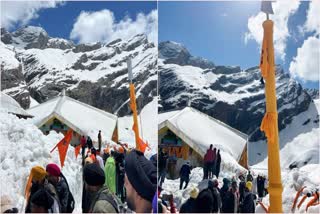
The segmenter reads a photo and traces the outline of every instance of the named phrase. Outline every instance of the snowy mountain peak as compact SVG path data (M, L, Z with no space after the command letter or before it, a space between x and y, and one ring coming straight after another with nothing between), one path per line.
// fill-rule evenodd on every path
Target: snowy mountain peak
M88 44L77 44L62 38L50 38L44 30L38 27L27 27L12 33L10 33L3 29L2 30L4 36L0 45L1 53L0 58L4 60L4 70L1 81L3 91L16 99L24 108L28 108L30 103L30 96L38 102L41 103L51 98L56 96L65 88L66 94L78 100L109 112L115 112L117 109L120 116L131 113L129 105L126 105L129 98L127 77L126 59L130 56L132 59L134 81L136 85L138 104L141 108L152 100L156 93L156 87L157 49L154 44L148 41L147 36L142 34L134 35L128 40L117 39L107 44L100 43L100 42ZM110 96L118 98L110 100Z
M39 36L41 34L45 35L43 36L48 36L48 34L43 28L36 26L26 26L22 28L20 28L13 33L13 35L17 37L20 36L28 37L29 36Z
M43 28L35 26L25 26L11 33L7 31L3 28L1 28L1 41L6 44L11 45L17 48L22 49L30 49L34 48L38 49L53 48L61 49L63 50L68 49L74 47L74 46L73 42L65 39L59 38L51 38L48 34Z
M213 66L209 68L197 62L193 64L184 49L178 49L182 51L175 51L173 47L177 47L177 49L182 46L171 42L160 43L159 52L166 57L159 61L160 85L161 107L160 111L168 111L187 106L190 102L192 107L204 112L213 117L248 135L250 141L256 141L264 138L263 134L259 129L261 121L265 113L265 100L264 85L261 81L261 72L258 66L243 70L238 66ZM305 89L296 81L278 64L276 67L276 81L277 99L279 118L279 129L281 130L291 123L293 117L307 110L312 100L312 99Z
M180 54L184 54L190 57L191 57L190 53L189 52L182 44L172 41L164 41L166 42L161 42L159 45L159 57L163 59L174 58L178 56Z
M185 46L179 43L171 41L164 41L166 42L161 42L159 45L159 58L164 60L164 63L167 64L189 65L202 68L204 69L207 68L213 68L215 67L214 63L208 60L201 57L198 57L192 56Z

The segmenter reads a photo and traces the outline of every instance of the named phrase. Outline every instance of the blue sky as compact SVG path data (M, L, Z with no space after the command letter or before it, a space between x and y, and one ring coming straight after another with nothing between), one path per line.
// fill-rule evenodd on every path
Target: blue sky
M255 40L250 40L245 44L245 34L248 30L248 18L257 14L260 10L260 2L159 2L158 8L159 16L159 42L170 40L184 44L193 55L203 57L213 61L216 65L238 65L244 69L258 65L260 54L260 46ZM309 6L309 2L301 2L300 6L296 13L289 18L288 23L289 31L291 36L287 39L287 46L285 50L286 56L284 60L277 58L276 63L282 65L288 72L291 60L297 53L297 49L310 34L300 35L298 26L303 24L306 20L306 12ZM296 79L306 87L318 88L320 82L306 82Z
M122 20L126 16L128 16L134 20L136 19L136 14L141 13L148 14L153 10L157 9L157 2L112 2L108 1L86 2L81 1L79 2L65 2L61 5L54 8L47 8L43 9L38 12L38 18L33 19L27 24L30 25L41 26L46 30L51 37L59 37L69 39L71 31L75 22L81 11L93 12L94 11L100 11L104 9L107 9L113 12L116 21ZM16 30L15 29L20 26L16 25L12 30Z

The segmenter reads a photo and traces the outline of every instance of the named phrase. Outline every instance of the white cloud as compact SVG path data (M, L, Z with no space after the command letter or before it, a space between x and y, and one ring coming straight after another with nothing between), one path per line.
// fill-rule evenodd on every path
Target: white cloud
M297 77L304 81L319 81L319 72L320 72L319 68L320 58L320 39L313 36L311 36L305 40L301 48L298 48L297 52L297 56L293 58L293 60L290 64L289 70L293 77Z
M21 25L25 25L29 23L32 19L34 19L38 18L38 12L42 9L49 8L53 8L57 6L57 5L62 2L56 1L1 1L1 27L3 27L9 30L13 28L16 24Z
M70 34L70 38L74 40L79 40L80 43L100 42L108 42L118 38L124 39L128 39L137 34L142 33L146 34L149 40L157 44L158 36L158 18L156 9L152 11L148 14L141 13L137 14L136 20L132 20L131 18L127 17L116 23L113 13L109 10L105 9L104 10L93 12L81 12L73 26L73 28Z
M296 12L300 4L300 0L279 0L272 3L274 14L269 16L274 22L274 45L276 56L280 57L281 61L285 59L285 54L286 44L287 40L290 35L288 27L288 20L290 16ZM245 44L250 40L255 40L260 46L263 38L263 32L262 23L266 20L266 16L264 12L259 12L256 16L251 16L248 20L248 32L245 33Z
M312 0L309 4L309 8L307 14L307 19L306 21L303 29L308 32L316 32L319 36L320 32L320 1L318 0Z

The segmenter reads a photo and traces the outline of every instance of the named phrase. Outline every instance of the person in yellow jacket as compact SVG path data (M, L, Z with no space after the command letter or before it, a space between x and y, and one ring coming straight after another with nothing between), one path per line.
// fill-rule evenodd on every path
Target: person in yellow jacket
M114 152L115 151L111 150L111 153L107 160L105 164L105 184L111 192L116 193L116 166L114 156Z

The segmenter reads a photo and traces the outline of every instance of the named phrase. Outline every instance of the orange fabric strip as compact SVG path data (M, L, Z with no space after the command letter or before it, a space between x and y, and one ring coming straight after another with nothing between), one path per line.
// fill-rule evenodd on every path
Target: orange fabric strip
M296 204L300 195L302 192L306 187L307 186L305 186L301 188L296 194L293 204L291 208L291 210L293 213L296 207Z
M275 131L277 127L277 113L275 112L267 112L263 118L260 128L261 131L265 132L265 134L268 140L268 142L273 142Z
M267 214L269 212L268 209L262 202L258 201L258 202L265 211Z

